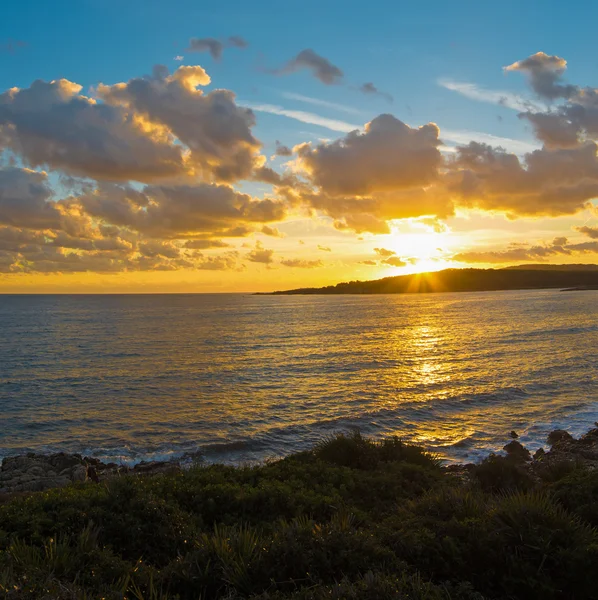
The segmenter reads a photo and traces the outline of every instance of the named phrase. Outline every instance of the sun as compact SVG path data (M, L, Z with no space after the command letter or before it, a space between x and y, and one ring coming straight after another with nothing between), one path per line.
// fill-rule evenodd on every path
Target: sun
M439 258L445 255L445 249L447 240L445 235L441 233L431 232L423 233L403 233L393 234L389 241L389 248L393 250L403 259L413 259L421 262Z

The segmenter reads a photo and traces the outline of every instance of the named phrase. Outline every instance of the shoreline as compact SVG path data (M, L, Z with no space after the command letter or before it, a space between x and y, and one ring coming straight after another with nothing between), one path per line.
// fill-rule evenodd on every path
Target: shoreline
M35 493L20 490L0 495L0 590L9 598L72 599L77 598L195 600L199 597L227 600L417 599L422 600L564 600L596 597L597 575L593 574L598 542L598 426L576 440L563 430L550 432L550 449L530 454L512 434L503 456L492 454L479 464L446 466L424 449L391 437L376 442L356 432L329 437L311 449L253 467L210 465L184 470L175 465L149 464L125 472L105 473L101 464L83 466L84 457L53 456L53 469L64 467L78 481ZM34 456L8 459L9 472L29 461L51 459Z
M0 495L11 495L15 493L30 493L68 486L73 483L89 482L98 483L117 477L130 476L152 476L182 472L194 466L227 466L235 468L250 466L256 467L291 458L306 451L293 452L283 457L253 461L239 461L236 465L213 461L206 461L202 451L197 451L167 460L143 460L134 464L104 462L98 458L77 453L40 453L30 452L3 458L0 467ZM548 464L561 461L583 463L591 469L598 468L598 421L595 426L576 438L564 429L556 429L549 433L544 445L532 452L518 440L519 436L514 430L509 434L510 440L498 453L490 451L475 462L453 461L439 456L445 470L464 475L488 458L494 456L504 456L514 460L532 474ZM421 444L405 442L435 456L440 455ZM381 440L392 438L383 436Z

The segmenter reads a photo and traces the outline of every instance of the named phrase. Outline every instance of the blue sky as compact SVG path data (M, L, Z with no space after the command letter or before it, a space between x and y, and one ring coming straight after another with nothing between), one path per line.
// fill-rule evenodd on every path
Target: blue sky
M22 40L29 45L13 53L0 54L0 85L3 89L14 86L25 87L38 78L49 80L64 77L88 87L100 82L115 83L151 71L153 64L178 65L172 58L182 54L189 65L198 62L208 70L216 86L234 90L240 99L303 110L359 124L386 110L414 125L435 121L444 129L480 131L507 138L530 140L531 136L512 110L471 101L437 85L440 78L473 83L488 88L527 94L522 76L502 73L502 67L540 50L568 58L570 80L589 82L597 77L598 59L587 59L588 40L592 39L598 9L590 3L570 3L565 10L557 2L403 2L305 1L298 3L232 1L220 4L182 0L80 0L47 2L11 2L3 8L0 40ZM306 72L278 80L260 71L260 67L276 67L304 48L311 48L345 70L348 86L323 86ZM219 64L208 55L185 53L190 37L224 38L234 34L241 35L251 44L247 51L230 49ZM308 131L326 136L326 129L293 123L282 117L260 117L258 126L265 142L286 134L298 140ZM351 106L363 114L354 116L281 97L285 90ZM349 87L369 80L395 98L391 106L382 97L366 97Z
M146 141L158 154L184 148L192 159L178 180L165 178L156 189L152 170L125 176L100 172L111 150L137 152L131 132L109 132L98 142L94 122L66 120L56 131L51 109L40 99L39 110L23 104L12 114L15 97L8 97L8 140L0 152L0 235L25 238L35 229L55 253L39 263L51 285L93 287L85 259L117 274L102 276L102 285L113 279L115 290L148 283L152 268L158 290L166 279L182 291L193 291L200 280L207 290L269 288L279 284L332 283L344 278L367 278L449 266L509 264L522 261L588 262L598 254L598 212L593 208L598 182L592 107L585 121L565 124L576 128L576 142L545 147L530 115L552 120L585 106L581 93L598 83L598 60L590 54L598 8L590 3L522 2L410 2L313 0L210 3L187 0L13 1L4 6L0 28L0 94L12 88L29 89L34 81L54 82L63 78L82 86L80 94L104 103L97 86L154 80L156 95L168 79L150 77L155 65L165 65L172 74L180 67L200 65L212 79L193 99L188 94L179 106L155 105L150 112L114 96L107 102L113 119L141 119L153 128ZM217 89L235 93L235 109L252 108L256 121L232 144L251 145L253 170L235 178L197 174L194 152L207 140L182 140L175 112L192 106L189 129L202 124L200 106ZM242 236L235 237L238 227L160 232L130 219L145 215L148 203L176 220L183 210L182 190L193 170L197 203L186 209L211 211L206 182L223 195L233 189L232 211L247 201L237 193L251 194L252 206L271 211L266 218L261 211ZM14 182L32 178L49 188L45 198L62 215L80 218L78 228L42 230L21 219L3 215L2 201L33 203ZM22 243L0 253L0 286L40 286L35 264L21 253ZM427 123L436 123L441 130L421 156L435 164L415 184L409 177L410 145ZM289 61L309 49L344 76L329 85L308 69L291 69ZM531 84L536 67L559 83L575 84L578 95L546 97ZM222 59L188 49L192 38L211 38L225 42ZM363 128L369 121L390 129L384 146L370 145ZM369 163L358 190L350 190L337 180ZM504 67L542 52L543 65L504 71ZM360 129L358 144L369 150L354 162L349 131ZM293 179L279 180L258 173L260 161ZM123 254L116 258L101 230L108 225ZM229 150L220 147L202 166L212 168ZM274 156L277 140L295 151L292 156ZM394 159L398 175L389 188L387 166ZM105 214L92 207L95 198L105 197ZM190 240L200 237L210 243L191 251ZM242 36L248 47L226 43L230 36ZM128 189L145 195L141 205L128 197ZM470 164L463 148L477 152L477 164ZM155 131L166 132L170 146L166 150ZM535 150L540 152L531 170L526 155ZM380 93L365 93L358 88L372 83ZM506 169L498 175L492 170L499 164ZM401 121L411 128L401 134ZM471 150L470 142L485 144Z

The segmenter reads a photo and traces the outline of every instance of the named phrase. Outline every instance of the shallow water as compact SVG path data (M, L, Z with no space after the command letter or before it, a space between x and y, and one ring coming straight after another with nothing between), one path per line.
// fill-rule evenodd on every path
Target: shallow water
M326 435L356 427L373 436L395 434L424 444L452 460L474 460L489 451L502 448L513 428L532 449L543 445L548 432L557 427L581 434L598 419L598 292L533 291L365 296L138 295L84 296L0 296L0 457L34 450L79 452L117 461L136 462L143 459L172 457L201 449L209 461L232 462L261 460L304 449Z

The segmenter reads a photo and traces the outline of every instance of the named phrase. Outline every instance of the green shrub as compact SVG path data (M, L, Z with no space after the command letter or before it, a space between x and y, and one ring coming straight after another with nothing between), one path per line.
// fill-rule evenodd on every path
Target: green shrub
M597 560L598 472L557 464L533 481L525 469L508 458L492 456L471 470L471 482L463 482L442 468L434 457L395 438L374 442L357 433L325 441L313 450L256 467L199 466L182 473L148 477L124 477L105 484L83 484L19 497L0 505L0 598L142 600L364 598L483 600L570 600L598 598L598 575L593 567Z
M534 485L533 479L526 469L518 462L509 457L504 457L492 454L474 468L472 472L474 478L479 484L484 491L496 492L515 491L523 491L532 489Z

